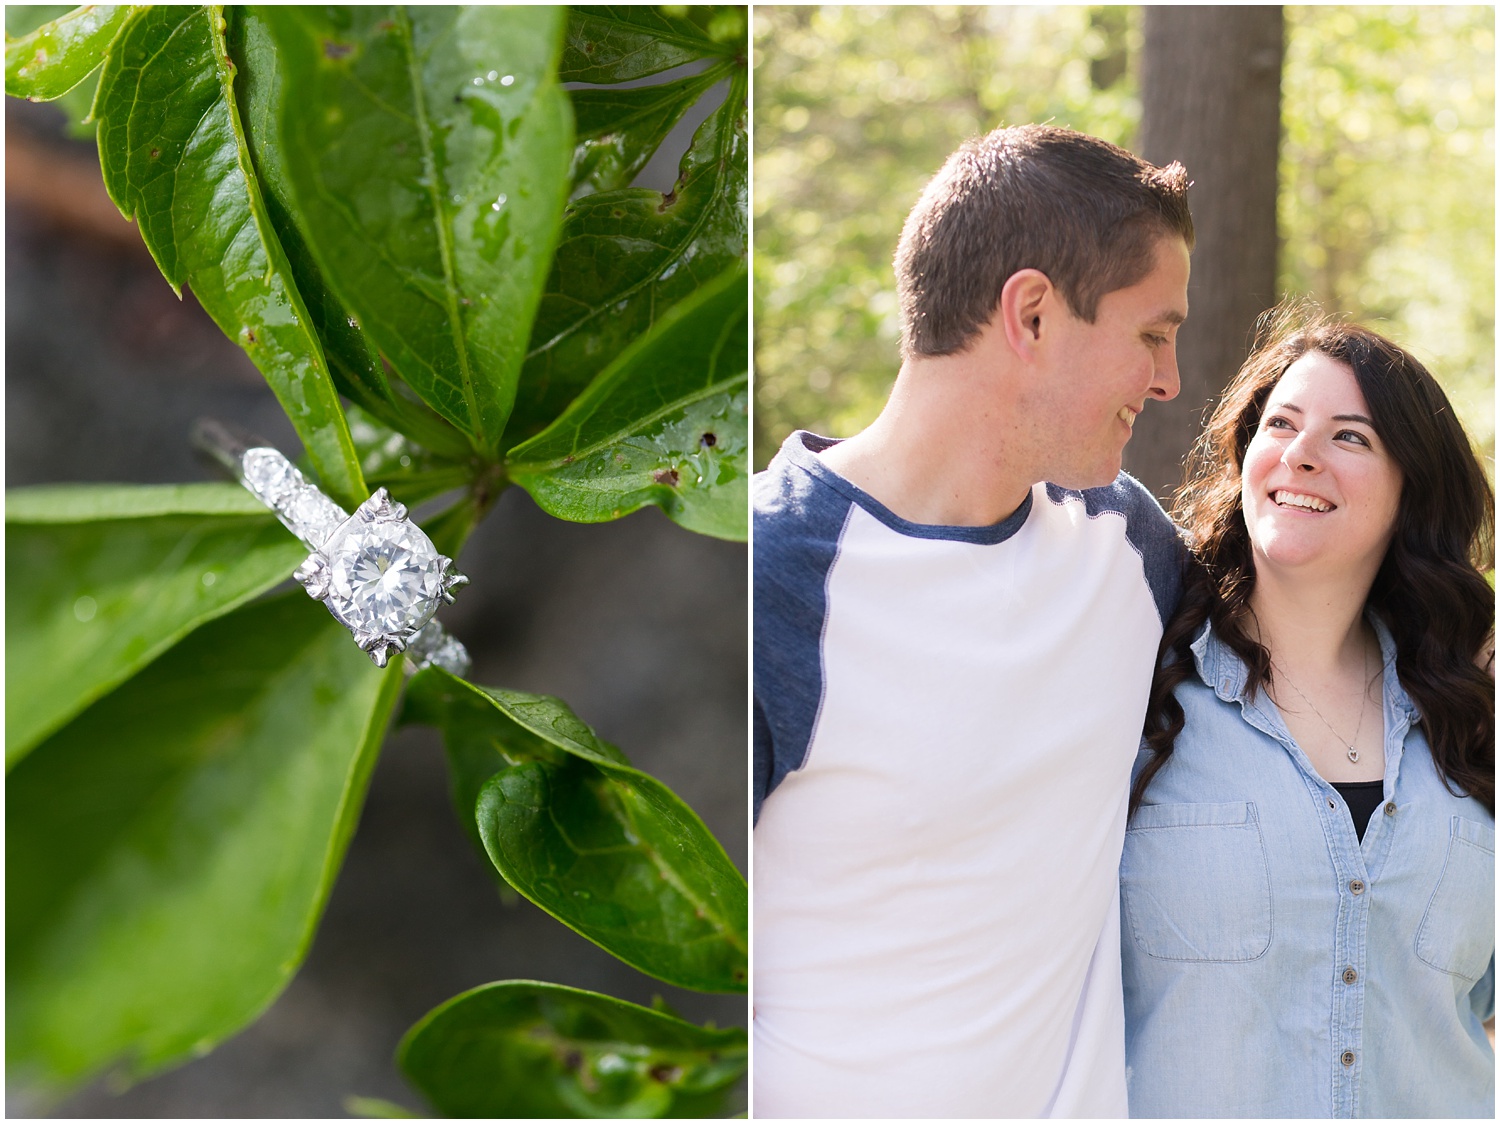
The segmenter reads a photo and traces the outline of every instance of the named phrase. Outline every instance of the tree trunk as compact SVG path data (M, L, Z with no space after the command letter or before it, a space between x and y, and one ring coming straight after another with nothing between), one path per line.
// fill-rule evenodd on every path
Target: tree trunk
M1275 303L1277 166L1280 131L1280 79L1284 49L1282 8L1278 6L1149 6L1145 8L1142 77L1143 118L1138 153L1157 166L1180 160L1194 185L1188 196L1197 233L1189 289L1190 317L1179 332L1178 357L1183 389L1173 402L1150 404L1140 417L1126 452L1126 468L1163 500L1182 482L1182 463L1212 405L1247 355L1257 316Z

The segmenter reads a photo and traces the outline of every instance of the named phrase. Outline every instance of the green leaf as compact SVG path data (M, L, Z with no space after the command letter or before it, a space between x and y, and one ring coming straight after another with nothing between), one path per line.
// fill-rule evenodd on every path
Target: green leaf
M46 24L58 20L76 10L76 6L68 4L51 4L24 5L12 4L4 7L4 28L7 38L22 38Z
M682 161L674 190L666 196L645 189L625 189L588 195L570 204L550 278L534 324L524 375L507 436L509 445L521 442L551 423L577 394L633 340L645 332L666 310L746 257L748 156L745 128L746 72L736 69L724 102L700 127Z
M707 57L744 55L747 9L738 6L699 9L711 19L708 27L701 26L687 15L668 14L661 7L643 6L583 6L570 9L566 40L560 67L561 80L605 84L612 84L641 78ZM712 17L727 14L736 19L712 21Z
M366 481L370 489L386 486L393 496L409 506L414 506L440 494L467 485L474 477L477 469L470 456L458 461L438 455L376 419L358 407L350 407L348 411L350 429Z
M422 1118L423 1114L413 1111L400 1104L379 1098L350 1095L345 1098L343 1104L344 1110L352 1116L373 1119L391 1119Z
M721 1113L724 1093L746 1070L747 1052L744 1030L703 1027L611 997L559 985L508 980L473 989L436 1008L406 1034L396 1056L401 1069L439 1112L454 1117L704 1117Z
M11 491L6 495L6 760L8 769L42 739L195 629L285 580L307 552L250 494L236 485L210 484L156 487L54 486Z
M494 459L513 401L531 324L558 234L573 145L570 106L554 75L563 19L554 8L488 7L328 8L268 7L258 10L282 57L284 167L303 232L328 286L399 375L425 402L470 438L476 450Z
M27 1087L54 1094L109 1066L135 1078L209 1049L253 1020L272 1002L302 962L352 832L388 718L402 684L401 660L380 673L326 612L299 592L251 605L202 628L45 742L9 775L6 788L7 1077Z
M282 60L256 8L231 8L227 12L226 40L237 71L236 86L247 145L263 191L266 210L288 260L295 283L324 349L331 374L340 393L360 404L375 417L438 452L463 458L470 450L465 437L392 378L357 322L331 293L296 221L296 211L284 166L284 149L279 126L283 104Z
M729 64L720 64L688 77L658 85L623 88L591 88L571 91L578 141L574 157L574 195L627 188L688 109L728 74Z
M651 502L688 529L743 542L748 532L748 441L746 416L748 371L747 276L738 266L676 306L607 368L548 429L509 453L508 475L551 514L573 521L593 522L617 518Z
M600 740L558 699L472 685L435 668L413 678L404 719L441 726L453 767L455 799L474 819L476 830L496 868L517 891L567 925L637 969L679 986L703 991L744 992L747 980L748 904L744 880L699 818L661 782L627 765L618 749Z
M164 275L176 289L187 282L209 315L257 364L289 416L330 498L352 511L367 495L341 406L317 338L263 204L239 122L221 16L216 8L154 7L137 11L127 22L104 65L95 112L99 125L99 147L106 188L124 215L135 220Z
M80 7L32 31L20 39L6 38L6 94L36 101L55 100L79 85L97 68L132 10L131 6L100 5Z

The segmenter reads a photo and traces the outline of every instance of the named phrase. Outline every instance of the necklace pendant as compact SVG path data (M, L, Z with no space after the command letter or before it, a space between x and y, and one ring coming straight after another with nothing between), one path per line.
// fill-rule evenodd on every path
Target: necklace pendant
M1347 757L1352 762L1358 762L1359 758L1359 753L1353 746L1349 746L1347 752Z

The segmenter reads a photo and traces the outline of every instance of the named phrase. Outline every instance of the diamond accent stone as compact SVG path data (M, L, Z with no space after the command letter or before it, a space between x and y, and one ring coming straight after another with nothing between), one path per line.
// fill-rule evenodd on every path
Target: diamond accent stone
M411 640L407 650L407 657L414 668L419 669L432 665L436 665L459 677L465 677L470 669L471 659L464 645L443 630L439 622L433 621L421 629Z
M358 516L349 519L330 536L320 551L328 561L326 602L332 614L358 635L406 639L429 621L442 601L445 560L420 528L408 521L367 521Z
M243 455L242 466L244 483L256 496L269 506L275 507L299 487L305 487L306 483L300 472L279 451L268 448L252 448Z
M317 550L348 517L346 512L307 481L293 463L274 448L258 447L247 450L241 459L242 478L246 487L272 509L280 521L311 549Z
M348 517L344 511L311 485L305 485L298 489L282 504L277 506L277 513L285 524L306 543L315 547L324 544L337 529Z

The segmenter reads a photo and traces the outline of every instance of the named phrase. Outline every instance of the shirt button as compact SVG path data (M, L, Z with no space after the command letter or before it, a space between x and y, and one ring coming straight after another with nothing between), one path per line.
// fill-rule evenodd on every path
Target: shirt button
M1328 807L1331 809L1337 808L1335 803L1332 799L1328 799Z
M1349 889L1353 895L1357 895L1362 894L1365 889L1365 884L1360 880L1355 879L1349 883Z
M1351 967L1346 967L1342 974L1343 983L1351 985L1354 984L1358 978L1356 970Z
M1387 802L1384 807L1384 811L1387 816L1391 816L1396 814L1397 808L1394 802Z
M1351 1051L1345 1051L1341 1056L1341 1062L1346 1067L1353 1066L1355 1059L1355 1054Z

